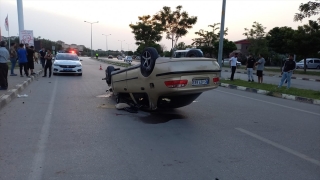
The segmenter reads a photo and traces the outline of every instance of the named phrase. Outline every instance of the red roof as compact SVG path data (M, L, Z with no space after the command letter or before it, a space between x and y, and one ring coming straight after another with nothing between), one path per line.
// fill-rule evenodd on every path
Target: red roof
M234 41L235 44L250 44L250 42L246 39L241 39L243 40Z

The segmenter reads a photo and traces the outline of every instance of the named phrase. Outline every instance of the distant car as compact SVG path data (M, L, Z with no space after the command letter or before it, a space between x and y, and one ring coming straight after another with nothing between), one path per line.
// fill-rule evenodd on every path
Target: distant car
M124 61L125 62L132 62L132 57L130 56L125 56Z
M113 57L114 56L110 55L109 54L108 59L113 59Z
M307 58L306 61L306 68L313 68L320 69L320 59L318 58ZM304 59L296 63L296 69L303 69L304 67Z
M135 59L136 60L140 60L140 56L136 56Z
M223 59L222 61L222 65L229 65L230 67L230 62L229 64L230 60L228 57L227 59ZM236 65L239 67L240 65L241 67L241 62L237 61Z
M122 56L118 55L120 56L117 56L118 61L119 60L122 60Z
M55 57L54 63L53 66L53 75L55 75L61 73L71 73L76 74L82 76L82 63L79 61L81 61L76 53L58 53Z
M158 108L179 108L190 104L204 92L219 87L219 74L221 71L216 59L211 58L197 57L171 58L159 57L156 49L151 47L146 47L142 52L140 64L122 69L116 68L113 66L108 66L105 72L106 75L104 79L110 87L109 91L113 93L116 97L116 102L131 102L139 106L143 109L151 110L155 110ZM189 53L194 53L193 51L189 51Z

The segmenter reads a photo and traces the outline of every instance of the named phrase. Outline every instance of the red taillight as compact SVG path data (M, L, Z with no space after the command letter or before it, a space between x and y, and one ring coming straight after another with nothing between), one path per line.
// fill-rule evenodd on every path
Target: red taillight
M213 80L214 84L215 83L219 82L219 77L214 77Z
M188 81L189 80L174 80L172 81L165 81L165 85L169 88L176 88L185 87L187 85Z

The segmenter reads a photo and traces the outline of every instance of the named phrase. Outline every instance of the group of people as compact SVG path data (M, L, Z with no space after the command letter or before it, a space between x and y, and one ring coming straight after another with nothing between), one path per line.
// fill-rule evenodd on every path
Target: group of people
M257 62L252 55L253 54L250 54L246 62L246 68L248 76L248 82L254 82L253 74L253 70L257 69L256 74L258 78L258 83L262 83L263 81L263 73L265 62L266 62L263 56L264 55L259 54L259 58ZM293 59L294 55L290 53L288 58L285 62L283 68L282 66L282 71L281 76L282 74L281 80L278 86L279 89L283 84L285 81L287 84L287 89L289 89L291 84L291 77L295 68L296 68L296 64L294 60ZM236 69L238 54L236 53L235 52L234 57L231 58L229 62L231 66L231 75L230 80L232 81L234 80L234 76Z
M14 73L14 69L15 67L17 62L19 63L20 71L20 77L24 77L25 74L25 76L30 77L29 75L33 75L37 73L34 72L34 59L37 63L37 58L36 53L34 49L34 46L29 46L29 44L19 44L19 48L18 49L16 43L12 43L11 42L9 52L6 48L6 44L7 45L6 41L1 41L0 44L0 90L7 90L8 88L8 74L9 68L7 64L7 62L10 58L11 63L10 76L16 76L18 75ZM44 76L42 77L46 77L47 71L48 68L49 70L49 77L51 77L52 69L52 62L53 56L50 50L45 51L44 47L39 51L42 68L44 69ZM24 76L23 74L23 69L24 70Z
M254 71L256 67L257 68L257 72L256 73L258 77L258 83L262 83L263 81L263 72L265 61L265 60L261 54L259 54L259 60L256 62L252 55L250 54L246 63L246 67L248 76L248 81L250 82L254 82L253 73L253 69ZM231 75L230 80L233 81L234 79L234 75L236 70L237 64L238 53L235 53L233 57L229 61L231 65Z

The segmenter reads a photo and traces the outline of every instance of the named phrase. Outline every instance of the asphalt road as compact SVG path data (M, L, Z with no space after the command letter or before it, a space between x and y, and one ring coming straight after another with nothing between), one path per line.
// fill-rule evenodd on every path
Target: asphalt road
M291 79L291 87L293 87L303 89L308 89L320 91L320 82L301 80L295 79ZM264 76L263 78L263 82L269 84L274 84L275 86L279 85L281 78L277 77ZM247 74L235 73L235 79L239 79L247 81L248 80L248 76ZM231 77L231 72L226 72L222 71L221 76L226 79ZM111 59L109 59L107 60L118 62L123 62L123 60L118 60L115 58ZM133 61L132 64L138 64L141 62L137 61ZM258 76L254 75L254 79L257 83L257 77ZM282 85L286 87L287 84ZM107 58L103 58L101 59L105 59Z
M16 98L7 106L0 111L0 180L41 180L54 180L129 179L180 179L185 180L189 179L250 180L259 180L282 179L299 180L303 179L314 180L320 180L320 106L313 105L230 89L220 88L203 93L195 102L188 106L170 111L161 111L152 113L140 111L136 114L114 109L115 100L106 94L107 84L100 79L105 75L103 71L98 70L100 63L94 60L84 59L83 64L83 76L54 76L50 78L40 78L25 89L23 93L28 94L28 98ZM104 70L108 65L102 64Z

